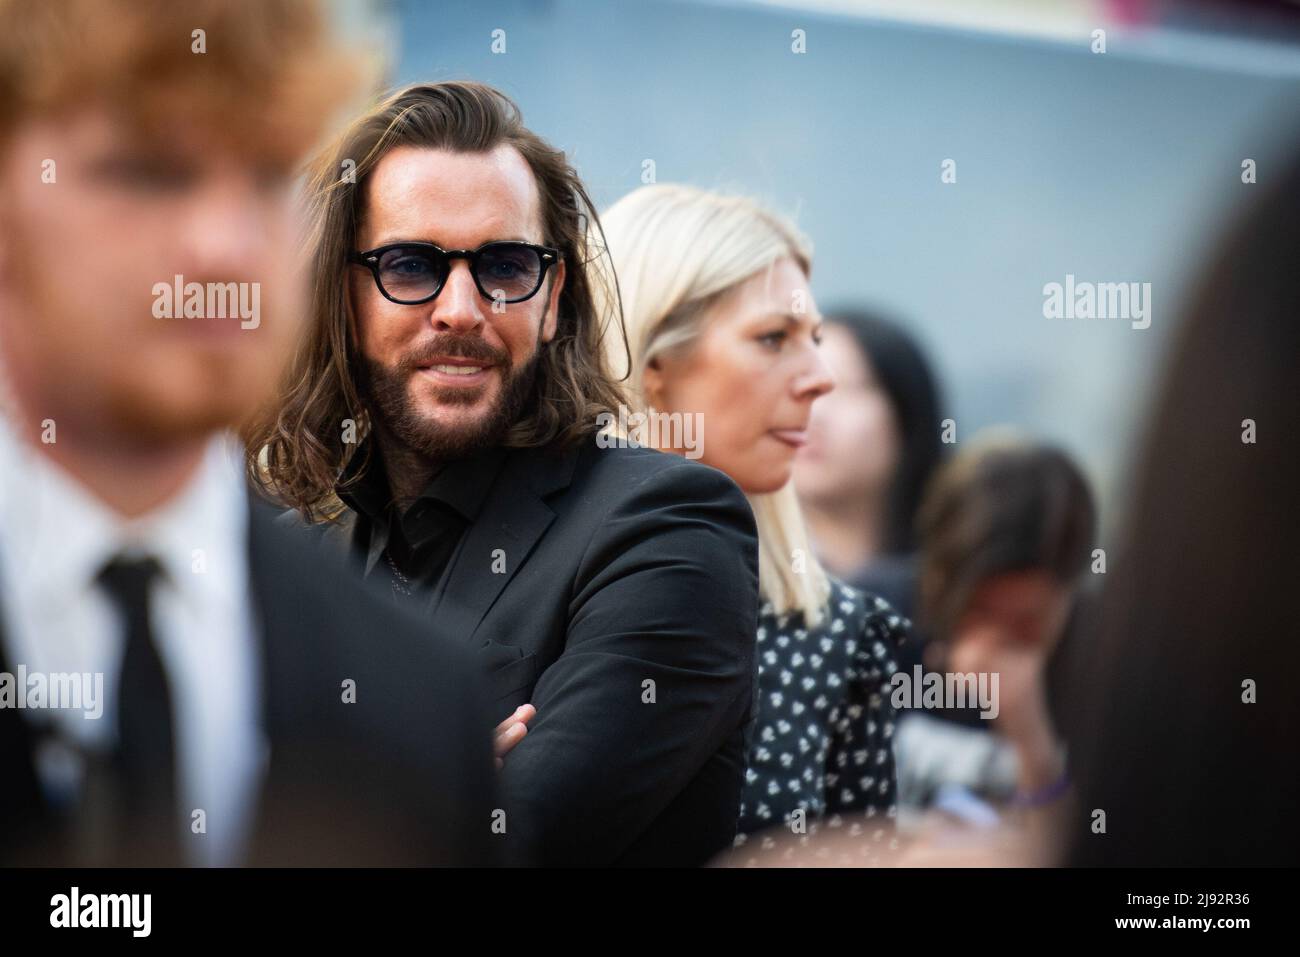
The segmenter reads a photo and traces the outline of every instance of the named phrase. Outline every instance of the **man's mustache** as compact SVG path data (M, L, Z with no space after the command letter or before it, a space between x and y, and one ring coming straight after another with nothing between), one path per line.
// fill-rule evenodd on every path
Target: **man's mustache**
M411 371L430 364L437 357L455 357L481 361L485 365L496 365L508 369L510 365L510 357L506 351L495 349L479 338L468 338L452 336L443 336L428 341L410 352L401 360L400 367L403 371Z

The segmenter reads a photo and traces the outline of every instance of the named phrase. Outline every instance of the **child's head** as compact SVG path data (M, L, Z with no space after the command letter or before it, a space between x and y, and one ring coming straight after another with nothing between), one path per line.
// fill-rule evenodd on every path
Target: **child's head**
M936 640L950 646L975 629L996 629L1002 640L1038 646L1047 652L1060 635L1077 580L1089 559L1096 521L1095 508L1086 480L1068 456L1056 449L1004 433L977 437L937 474L926 495L917 521L921 547L920 622Z

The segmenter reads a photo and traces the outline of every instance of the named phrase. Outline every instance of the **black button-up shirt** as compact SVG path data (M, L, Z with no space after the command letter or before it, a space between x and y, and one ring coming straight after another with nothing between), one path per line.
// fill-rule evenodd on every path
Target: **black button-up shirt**
M416 498L404 511L394 502L381 456L374 449L369 467L359 482L339 495L342 501L358 514L352 543L364 554L366 576L388 576L396 592L404 594L434 593L453 562L466 529L477 517L509 451L500 445L470 457L445 463ZM352 463L343 475L345 483L356 474ZM352 462L363 459L360 450Z

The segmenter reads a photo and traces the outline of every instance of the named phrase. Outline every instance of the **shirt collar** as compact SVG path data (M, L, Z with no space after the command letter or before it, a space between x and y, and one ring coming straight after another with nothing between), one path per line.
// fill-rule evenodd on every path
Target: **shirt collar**
M494 446L466 458L449 461L431 478L417 498L437 501L453 509L468 523L477 518L510 449L503 446ZM339 497L349 507L376 522L384 519L391 504L391 492L381 456L371 447L369 464L359 481L354 481L367 452L363 445L354 455L344 472L340 485L353 482Z
M374 521L382 516L386 508L389 496L388 483L381 456L377 453L373 441L365 441L357 448L344 468L335 487L336 493L341 501L355 512Z
M420 497L438 500L454 509L468 522L473 522L479 515L483 505L509 451L506 447L494 446L470 457L450 462L433 477Z
M33 601L58 603L92 585L105 564L119 552L146 552L159 560L165 580L184 596L229 602L238 600L247 584L239 570L246 566L247 501L238 465L238 447L228 436L215 437L207 447L200 468L180 492L158 509L137 518L127 520L112 510L52 460L14 432L12 424L0 417L0 552L12 581L29 591Z
M381 558L388 544L390 524L393 520L391 492L382 459L374 445L359 447L344 471L340 486L351 482L347 489L338 493L343 503L368 520L369 528L362 540L365 546L365 574L370 574ZM448 462L432 477L410 508L424 511L430 502L452 510L468 524L476 520L510 450L502 446L493 446L472 456ZM426 513L412 522L402 524L409 546L419 549L445 528ZM368 456L370 461L358 480L358 472Z

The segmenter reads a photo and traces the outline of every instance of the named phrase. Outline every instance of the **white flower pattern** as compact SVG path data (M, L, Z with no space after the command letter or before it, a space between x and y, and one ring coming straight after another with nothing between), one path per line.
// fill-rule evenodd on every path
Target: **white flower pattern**
M888 685L896 669L895 654L911 625L886 602L832 579L827 611L819 628L807 630L801 613L777 617L769 602L762 607L757 635L757 720L743 787L736 847L754 852L745 863L750 866L763 864L763 850L777 846L771 839L751 840L755 833L791 821L798 808L805 810L809 836L823 827L856 837L848 864L874 863L891 840L897 811L892 742L895 718ZM817 649L811 656L795 646L795 641Z

